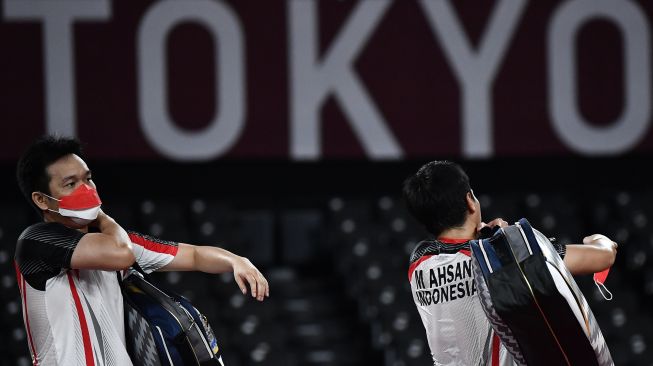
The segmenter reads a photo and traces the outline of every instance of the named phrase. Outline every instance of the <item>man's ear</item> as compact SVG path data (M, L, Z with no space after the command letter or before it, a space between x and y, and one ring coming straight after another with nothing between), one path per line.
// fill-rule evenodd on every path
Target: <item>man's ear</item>
M48 209L49 207L47 203L47 197L45 197L42 193L38 192L32 192L31 197L33 201L36 205L40 209L44 211Z
M470 213L471 214L475 213L477 209L476 203L476 199L472 192L470 191L471 192L467 192L466 197L467 206L468 210Z

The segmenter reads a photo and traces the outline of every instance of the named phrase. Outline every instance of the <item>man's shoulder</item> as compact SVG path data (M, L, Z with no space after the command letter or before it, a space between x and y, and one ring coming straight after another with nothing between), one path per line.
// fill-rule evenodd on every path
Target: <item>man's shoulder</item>
M67 227L62 224L54 222L38 222L26 228L18 237L18 243L31 240L47 241L49 239L59 239L67 237L75 238L84 234L80 232Z
M14 258L17 266L27 282L35 289L45 291L47 281L61 273L61 269L69 268L73 251L83 233L55 222L39 222L28 227L22 232L17 241Z
M469 241L454 244L446 243L446 244L438 240L425 240L418 243L411 254L410 259L411 264L417 261L421 258L425 256L439 255L443 254L446 255L450 255L455 254L463 250L469 249Z

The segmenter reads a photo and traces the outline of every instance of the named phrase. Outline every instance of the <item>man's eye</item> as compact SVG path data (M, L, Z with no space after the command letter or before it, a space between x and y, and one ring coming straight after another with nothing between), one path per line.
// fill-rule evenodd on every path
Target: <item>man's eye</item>
M74 184L76 183L73 182L71 182L65 185L68 187L72 187L70 188L74 187Z

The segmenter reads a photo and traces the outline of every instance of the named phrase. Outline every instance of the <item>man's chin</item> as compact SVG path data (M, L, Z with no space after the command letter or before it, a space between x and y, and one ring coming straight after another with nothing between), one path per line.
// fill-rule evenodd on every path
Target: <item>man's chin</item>
M76 218L67 217L57 214L45 213L44 218L46 222L55 222L63 225L69 228L77 230L82 230L87 228L89 224L93 220L88 220Z
M86 229L89 224L92 220L81 219L75 218L62 218L64 219L58 222L62 223L65 226L75 230Z

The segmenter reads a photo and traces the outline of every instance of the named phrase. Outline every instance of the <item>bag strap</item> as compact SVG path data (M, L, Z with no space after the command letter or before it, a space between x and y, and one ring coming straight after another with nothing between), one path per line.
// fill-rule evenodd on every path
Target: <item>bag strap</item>
M149 274L148 274L141 268L137 262L134 262L131 266L132 269L134 269L140 273L145 276L149 276Z
M132 269L138 272L139 273L146 279L150 282L150 275L145 272L136 261L129 267ZM123 277L121 272L123 272L120 270L115 272L116 273L119 285L120 283L121 289L123 286Z

